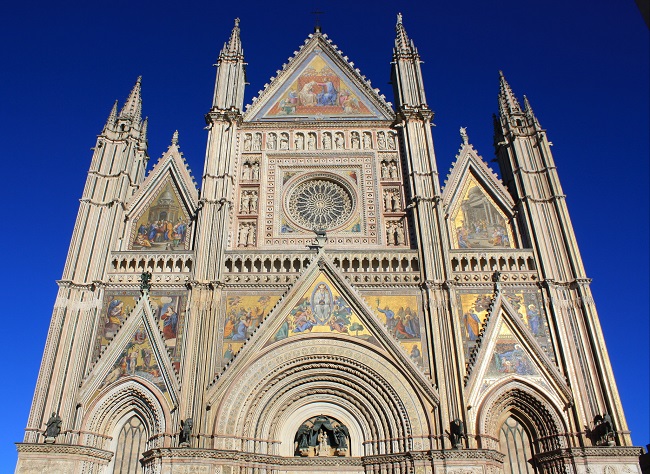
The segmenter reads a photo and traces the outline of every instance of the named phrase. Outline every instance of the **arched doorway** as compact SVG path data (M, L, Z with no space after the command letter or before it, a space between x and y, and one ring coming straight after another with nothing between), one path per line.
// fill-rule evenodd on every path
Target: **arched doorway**
M535 474L535 469L529 462L533 456L533 446L531 440L531 436L524 424L519 421L517 417L509 414L502 424L499 433L499 449L505 456L503 469L505 474Z

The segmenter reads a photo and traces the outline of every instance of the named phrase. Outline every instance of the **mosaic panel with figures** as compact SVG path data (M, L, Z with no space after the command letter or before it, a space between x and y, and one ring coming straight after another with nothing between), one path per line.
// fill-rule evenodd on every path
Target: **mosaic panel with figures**
M140 250L155 250L159 251L174 250L189 250L189 232L190 218L177 193L171 182L167 182L154 197L137 219L131 229L129 249Z
M259 295L255 295L232 293L228 293L226 300L226 314L224 323L223 340L223 362L228 363L242 347L245 341L249 338L279 299L279 296L269 294Z
M512 231L503 212L487 194L474 178L470 177L467 181L461 193L461 202L456 207L451 216L452 230L452 241L453 247L459 249L482 248L515 248Z
M554 361L555 358L551 343L547 319L543 312L540 294L536 289L507 289L504 293L508 301L513 307L531 332L544 352ZM494 294L490 293L460 292L457 297L460 310L460 325L464 348L467 356L477 340L482 325L488 314L488 310Z
M149 296L154 313L154 317L162 334L163 339L171 354L172 363L176 369L180 369L182 343L184 335L186 308L186 293L182 291L154 291ZM98 334L96 339L95 350L96 357L102 351L115 336L127 317L134 308L139 297L139 292L129 291L107 291L105 294L98 327Z
M325 55L319 49L310 54L287 80L279 91L275 93L269 102L252 120L311 118L324 119L346 118L363 119L385 118L381 114L355 85L349 81L339 67L333 63L331 59Z

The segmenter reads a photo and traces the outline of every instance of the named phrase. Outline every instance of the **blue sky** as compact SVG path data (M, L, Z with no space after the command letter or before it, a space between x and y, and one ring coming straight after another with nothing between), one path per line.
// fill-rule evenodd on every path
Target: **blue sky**
M488 162L493 158L491 114L497 111L498 70L503 70L519 99L525 93L554 145L554 155L596 303L633 440L639 445L649 444L649 242L649 33L633 1L593 0L526 2L519 0L437 2L332 1L240 2L160 2L15 2L3 9L0 87L0 132L4 182L0 190L5 217L17 225L5 228L4 284L1 289L5 310L6 363L5 387L0 398L4 413L0 441L0 472L12 472L16 457L13 442L22 440L57 288L55 281L61 274L96 135L100 132L115 98L122 104L137 76L143 75L143 114L149 116L149 150L152 165L167 147L175 129L180 131L180 145L196 178L201 178L206 138L203 116L211 105L216 54L227 39L235 17L240 17L248 73L247 104L313 30L315 8L323 10L322 29L390 101L389 75L396 13L402 11L406 29L420 51L428 102L435 114L433 134L440 173L445 176L460 146L459 126L466 126L472 144Z

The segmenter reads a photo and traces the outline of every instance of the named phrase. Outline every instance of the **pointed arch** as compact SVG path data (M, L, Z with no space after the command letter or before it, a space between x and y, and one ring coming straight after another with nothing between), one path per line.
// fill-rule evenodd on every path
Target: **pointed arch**
M159 395L159 391L144 380L132 378L119 380L91 403L83 419L81 429L85 437L85 444L102 449L115 448L114 444L124 423L133 416L137 416L142 423L148 435L146 449L162 446L164 442L163 438L157 435L163 434L171 424L171 414L164 399Z
M498 441L500 437L500 430L504 422L511 416L522 424L531 440L535 454L565 447L566 441L563 436L567 431L567 424L558 407L536 387L520 379L506 381L495 386L487 395L478 409L476 423L476 431L480 447L488 449L500 449Z

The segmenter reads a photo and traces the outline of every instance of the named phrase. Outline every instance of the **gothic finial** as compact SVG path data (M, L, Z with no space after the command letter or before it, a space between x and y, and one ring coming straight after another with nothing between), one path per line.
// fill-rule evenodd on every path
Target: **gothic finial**
M523 95L524 103L524 110L527 115L530 119L532 119L535 124L539 125L539 123L536 117L528 99L527 96Z
M117 111L118 103L117 99L114 103L110 113L109 114L106 124L104 128L105 129L106 129L115 125L117 117Z
M412 42L409 38L403 25L402 18L402 14L398 13L397 19L396 30L396 37L395 42L394 55L398 57L404 57L402 56L413 57L417 52Z
M466 127L460 127L460 135L462 139L463 143L463 144L467 145L469 143Z
M178 142L179 134L177 129L173 134L171 142L171 145L177 146L178 144Z
M141 86L142 76L139 76L124 105L120 113L119 118L130 118L135 120L139 123L141 120Z
M500 79L499 106L500 113L502 116L521 112L521 108L510 86L506 80L504 75L502 71L499 71Z
M240 35L240 19L236 18L234 22L234 26L232 31L228 43L224 47L221 54L243 54Z

